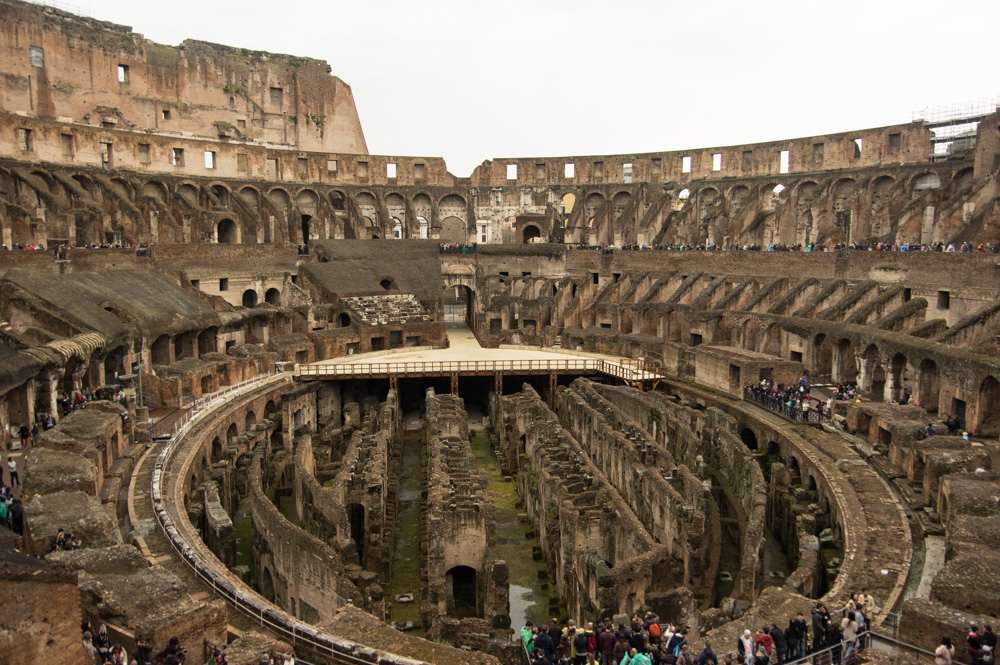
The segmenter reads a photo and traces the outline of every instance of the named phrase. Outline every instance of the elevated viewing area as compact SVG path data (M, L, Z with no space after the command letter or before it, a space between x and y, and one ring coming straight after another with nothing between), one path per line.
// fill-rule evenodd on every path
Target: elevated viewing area
M176 665L175 646L187 649L187 662L271 663L406 665L533 665L558 647L614 651L613 634L655 658L672 650L654 635L672 625L686 630L689 663L710 644L724 660L747 629L773 634L779 659L818 665L929 665L944 636L956 644L955 662L979 663L993 632L968 637L1000 616L1000 304L1000 112L993 104L889 126L740 145L628 154L484 159L468 177L454 177L441 157L370 155L351 90L324 61L193 41L163 46L123 26L17 0L0 0L0 478L0 661L29 665L95 664L101 651L160 665Z

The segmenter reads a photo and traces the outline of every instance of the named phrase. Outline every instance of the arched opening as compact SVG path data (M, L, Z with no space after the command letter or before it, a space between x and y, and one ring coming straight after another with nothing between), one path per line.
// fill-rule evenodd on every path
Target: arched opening
M454 216L445 217L441 222L441 229L439 233L439 239L444 242L465 244L468 240L468 234L466 226L463 220Z
M790 473L792 476L793 482L798 480L801 475L800 466L798 461L796 457L791 457L788 462L788 466Z
M310 222L312 218L310 215L304 214L301 217L301 235L303 244L308 244L310 240Z
M245 432L248 432L256 423L256 416L253 411L249 411L245 417Z
M891 388L891 399L903 404L907 400L910 391L906 384L905 375L907 360L903 354L898 353L893 356L890 363L891 379L892 383Z
M277 410L275 402L273 400L269 400L266 404L264 414L265 412L265 418L270 418L273 413Z
M352 503L346 506L350 528L350 534L355 543L360 563L364 561L364 555L366 536L365 513L365 508L362 504Z
M272 603L276 602L273 578L269 569L268 568L264 568L261 574L260 581L260 591L262 596Z
M198 350L199 356L217 351L217 327L212 327L202 331L198 336Z
M213 392L212 377L207 375L202 377L200 382L202 395L209 394Z
M745 428L741 431L740 436L741 440L748 449L755 452L758 448L758 442L756 436L752 430L748 428Z
M824 334L818 334L814 340L813 345L813 369L814 371L813 382L817 382L820 379L829 378L832 370L832 354L833 350L831 340Z
M522 243L526 244L536 242L540 242L541 233L538 227L532 224L529 224L524 227L522 231Z
M842 339L838 344L838 355L837 372L834 380L841 383L852 384L856 384L858 373L857 361L853 344L849 339Z
M265 296L265 302L272 305L277 306L281 306L281 292L276 288L271 288L266 291Z
M152 365L168 365L170 362L170 343L169 336L165 335L160 335L153 343L150 348L151 359Z
M388 291L391 290L396 290L396 285L394 279L390 278L385 278L380 281L380 285L383 289Z
M214 437L212 444L211 461L214 463L221 460L223 455L224 448L222 442L219 437Z
M238 437L238 432L236 424L232 423L227 430L227 444L231 446L234 445Z
M979 436L996 437L1000 428L1000 415L997 411L998 407L998 396L1000 396L1000 381L989 375L982 383L979 392L977 413L978 413L979 426L976 431Z
M337 320L337 327L342 328L349 327L351 324L351 318L349 314L345 312L343 312L338 315Z
M875 369L872 375L871 392L871 401L880 402L884 401L885 388L886 382L886 374L884 368L878 365Z
M477 573L475 569L467 566L456 566L446 572L446 588L448 595L448 615L457 618L477 617Z
M174 341L174 358L175 362L194 356L194 348L197 341L193 332L189 332L181 333L175 336Z
M447 290L444 299L444 313L446 322L466 322L473 326L474 310L474 293L468 286L462 285L457 285Z
M256 306L258 301L258 296L256 291L252 289L248 289L243 293L242 298L242 304L244 307L251 308Z
M117 347L108 354L104 361L105 383L110 383L112 379L118 376L118 373L124 371L124 347Z
M219 244L235 244L238 242L236 225L234 221L229 219L224 219L219 222L217 229L217 240Z
M918 405L925 409L929 413L937 413L938 409L938 398L940 389L938 369L935 361L929 358L925 358L919 365L919 377L917 393L917 399Z

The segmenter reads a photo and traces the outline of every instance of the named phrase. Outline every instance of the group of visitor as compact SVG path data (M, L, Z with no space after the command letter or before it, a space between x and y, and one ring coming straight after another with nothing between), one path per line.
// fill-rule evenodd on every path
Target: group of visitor
M299 244L297 247L297 255L309 255L309 248L308 244Z
M12 487L7 485L0 481L0 525L1 525L19 535L23 534L23 508L18 497L14 497ZM18 482L15 462L12 472L13 477L11 483ZM13 457L9 459L13 463Z
M866 588L859 593L853 593L843 609L831 614L822 601L816 605L809 620L801 613L788 621L787 628L771 622L755 631L745 630L733 650L717 655L709 641L705 641L701 652L695 652L688 641L688 629L660 623L659 617L648 611L644 617L634 614L629 625L619 623L616 627L610 618L578 627L572 619L563 627L555 617L551 623L536 627L529 620L521 630L521 642L533 665L718 665L721 659L724 665L782 665L820 651L829 651L831 665L850 662L866 644L869 618L879 611Z
M602 251L606 253L617 250L630 251L750 251L819 253L842 250L893 252L1000 253L1000 244L988 243L981 243L975 246L967 241L958 245L939 242L931 244L923 243L853 242L849 244L841 243L834 244L831 251L824 243L771 243L764 245L756 243L737 244L724 247L718 243L696 244L675 243L661 244L628 244L624 245L606 244L566 244L569 250L591 250Z
M803 375L797 385L785 387L781 382L776 387L770 379L761 379L759 383L748 383L744 389L744 399L758 404L797 422L808 422L810 418L810 413L817 413L816 418L830 417L832 412L832 399L824 405L818 400L814 400L810 392L811 388L807 378Z
M441 243L439 246L439 253L444 254L468 254L477 252L477 243Z
M971 665L995 665L995 655L998 639L990 625L985 625L984 630L980 632L977 625L973 624L967 636L966 648ZM956 653L950 637L944 636L935 652L935 665L952 665Z

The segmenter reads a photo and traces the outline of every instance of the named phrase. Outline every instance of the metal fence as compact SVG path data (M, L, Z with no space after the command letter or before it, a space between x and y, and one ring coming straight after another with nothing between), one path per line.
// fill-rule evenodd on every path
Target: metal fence
M266 374L257 376L242 382L225 387L215 393L195 399L191 404L174 410L158 422L150 426L149 431L151 438L156 439L167 437L175 437L193 418L213 404L228 397L252 387L274 379L284 373L277 369ZM176 419L171 417L179 411L182 413ZM169 418L167 422L163 421Z
M435 361L321 364L296 365L294 373L297 378L370 378L374 376L421 376L463 374L528 373L601 373L628 381L654 380L667 376L663 367L638 360L625 359L610 361L596 358L568 359L526 360Z
M780 396L772 396L751 392L745 390L743 395L744 401L751 402L774 413L792 422L799 422L817 425L830 421L830 417L823 411L822 402L816 401L820 408L811 408L805 409L787 405Z

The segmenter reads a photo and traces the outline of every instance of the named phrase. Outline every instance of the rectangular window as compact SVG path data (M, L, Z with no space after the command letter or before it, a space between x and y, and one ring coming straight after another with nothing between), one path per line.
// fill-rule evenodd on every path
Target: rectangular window
M862 155L863 149L863 139L859 138L854 140L854 157L859 159Z
M246 120L244 119L238 119L237 122L237 128L242 131L246 131Z
M117 72L118 82L122 84L130 84L129 69L128 65L119 64L117 67Z
M219 291L229 291L229 278L221 278L219 281Z
M161 110L161 119L164 120L169 120L171 116L171 113L169 109L165 109Z
M269 180L280 180L278 158L270 158L266 160L266 178Z
M599 284L599 273L595 272L591 274L592 278L592 282L595 286Z
M546 177L546 165L543 163L536 163L535 168L535 181L544 181Z
M575 178L575 163L566 163L564 166L564 177L570 179Z
M216 153L213 151L204 151L204 161L206 169L216 169Z
M304 180L308 178L308 158L301 158L301 157L297 159L297 164L298 174L300 178Z
M328 174L336 174L338 169L338 160L332 159L327 159L327 170Z
M44 48L36 46L32 46L29 48L31 67L44 67Z
M271 105L276 108L281 109L283 106L283 89L276 87L271 87L269 91L270 101Z
M248 155L244 153L237 153L237 171L244 174L249 173L249 168Z
M425 180L427 176L426 173L426 165L422 163L414 164L414 176L415 180Z
M701 334L691 333L690 337L691 339L691 346L698 346L702 344L703 338Z
M102 166L106 168L111 168L113 164L113 147L111 142L100 142L100 153Z
M18 131L19 146L21 151L27 152L32 150L32 130L24 128L19 128Z
M171 155L171 164L176 167L180 167L184 166L184 150L180 148L173 148Z
M198 279L191 279L190 282L191 286L196 289L200 289L200 280Z
M651 163L651 169L653 174L660 174L662 169L662 162L661 158L652 158Z
M912 292L910 287L905 287L903 293L903 301L906 302L912 299Z
M722 153L715 153L712 157L712 171L722 171Z
M790 163L790 151L786 150L782 150L780 153L780 160L779 173L785 174L789 173Z
M802 352L798 351L790 351L790 360L794 362L802 362L803 356Z
M683 156L682 159L682 173L691 173L692 167L692 158L689 156Z
M893 133L888 135L888 154L898 154L901 150L901 133Z
M753 167L753 150L747 150L742 152L742 169L744 173L751 172Z
M74 153L74 138L72 134L61 134L60 137L63 157L72 158Z
M623 163L623 183L631 183L633 175L633 163Z
M604 175L604 166L602 161L595 161L593 164L593 176L595 180L603 179Z
M812 147L812 162L814 167L819 167L823 165L824 157L824 143L815 143Z
M517 180L517 164L506 164L506 178L509 180Z
M394 179L397 177L397 165L394 163L387 163L387 178Z
M946 291L938 291L937 298L937 309L950 309L950 292Z
M358 161L357 164L356 176L358 179L362 179L366 180L368 177L368 162L364 161Z
M151 157L150 144L146 144L138 144L138 159L141 164L150 164L152 160L151 161Z

